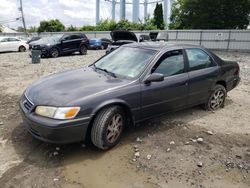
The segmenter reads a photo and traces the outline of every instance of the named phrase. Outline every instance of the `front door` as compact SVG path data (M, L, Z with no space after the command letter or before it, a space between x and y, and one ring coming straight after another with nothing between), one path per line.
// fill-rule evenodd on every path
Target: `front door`
M152 69L150 73L160 73L164 75L164 80L160 82L152 82L149 84L141 83L141 119L146 119L154 116L163 114L173 110L179 109L187 104L188 88L188 74L185 68L185 63L183 54L183 50L175 50L164 53L161 58L157 62Z

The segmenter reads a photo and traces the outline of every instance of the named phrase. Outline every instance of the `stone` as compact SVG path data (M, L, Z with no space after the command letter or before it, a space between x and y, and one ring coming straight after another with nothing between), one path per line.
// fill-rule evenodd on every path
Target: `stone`
M56 147L56 150L59 151L60 149L60 147Z
M168 153L170 150L170 148L168 148L167 151Z
M203 138L199 137L198 139L197 137L197 142L200 143L202 143L204 141Z
M133 158L132 161L135 162L136 162L136 158Z
M135 152L134 155L136 157L140 157L140 153L139 152Z
M3 125L3 122L0 122L0 125Z
M138 136L136 140L138 142L142 142L142 141Z
M210 131L205 132L209 135L212 135L215 134L211 131Z
M201 168L202 166L203 168L203 163L202 162L198 162L197 165L197 166Z
M56 156L59 154L56 150L54 153L53 151L53 155Z
M147 159L150 160L152 156L149 154L148 156L147 154Z
M174 145L175 143L176 142L172 141L171 140L170 145Z

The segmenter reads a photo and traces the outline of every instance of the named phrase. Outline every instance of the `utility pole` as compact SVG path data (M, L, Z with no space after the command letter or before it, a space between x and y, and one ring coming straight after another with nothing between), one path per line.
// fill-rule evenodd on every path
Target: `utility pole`
M22 2L22 0L20 0L20 9L19 9L21 12L22 19L24 31L27 35L27 33L26 26L24 16Z

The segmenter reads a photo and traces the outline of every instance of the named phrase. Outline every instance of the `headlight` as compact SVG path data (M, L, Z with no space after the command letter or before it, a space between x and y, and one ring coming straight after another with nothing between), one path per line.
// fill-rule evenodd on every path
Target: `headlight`
M59 107L41 106L37 106L35 110L35 113L41 116L57 119L71 119L75 117L78 113L80 111L80 107Z

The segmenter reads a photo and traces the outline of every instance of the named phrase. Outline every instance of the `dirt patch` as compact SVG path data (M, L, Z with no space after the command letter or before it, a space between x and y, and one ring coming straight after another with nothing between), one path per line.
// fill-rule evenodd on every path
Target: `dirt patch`
M26 131L18 109L18 102L21 94L28 85L40 78L61 71L79 68L88 65L103 55L105 51L89 51L87 56L74 55L51 59L42 59L42 64L32 65L27 53L0 53L0 60L0 156L0 187L85 187L89 188L104 187L207 187L250 187L250 168L250 116L249 112L250 106L249 94L250 90L250 53L224 52L215 52L220 56L230 60L235 60L239 62L241 69L241 83L238 87L228 94L225 107L215 112L207 112L198 107L184 110L144 123L132 130L127 130L120 144L111 150L105 152L98 150L92 146L86 146L81 143L60 146L48 144L35 140Z

